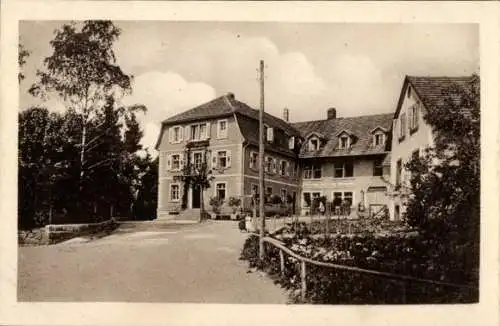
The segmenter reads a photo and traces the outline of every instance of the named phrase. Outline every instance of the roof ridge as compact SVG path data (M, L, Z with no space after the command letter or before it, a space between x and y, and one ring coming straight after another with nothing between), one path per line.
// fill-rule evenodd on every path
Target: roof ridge
M354 116L342 117L338 117L334 119L326 119L310 120L294 122L291 123L293 124L307 123L320 122L325 122L338 120L347 119L351 119L367 117L372 117L389 115L393 116L393 113L392 113L386 112L388 113L382 113L363 115Z

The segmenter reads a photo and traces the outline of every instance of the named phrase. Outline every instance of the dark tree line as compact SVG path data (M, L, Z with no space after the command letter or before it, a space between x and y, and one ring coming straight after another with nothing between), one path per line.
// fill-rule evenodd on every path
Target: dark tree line
M27 108L19 113L19 177L18 181L19 215L19 227L30 228L50 223L83 222L100 220L115 216L144 219L155 218L156 203L157 161L148 154L144 157L138 154L143 149L140 143L143 133L137 120L137 114L147 111L143 105L119 106L119 99L124 95L130 93L132 76L125 74L116 64L112 46L121 31L110 21L87 21L78 24L74 23L64 25L55 32L55 37L50 43L54 52L44 60L44 69L37 73L38 79L29 90L32 95L42 97L54 96L66 105L65 113L56 113L44 107ZM19 65L23 65L28 52L20 46Z

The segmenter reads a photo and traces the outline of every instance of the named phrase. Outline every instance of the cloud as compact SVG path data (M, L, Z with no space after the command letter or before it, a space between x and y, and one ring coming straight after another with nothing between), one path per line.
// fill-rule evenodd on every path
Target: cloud
M215 90L209 85L202 83L186 81L181 75L173 72L166 72L152 71L139 75L134 79L132 95L124 99L124 104L142 104L147 107L147 111L145 115L140 115L139 118L144 129L144 136L142 140L143 146L153 148L159 133L161 121L171 116L198 105L208 101L215 97Z
M296 117L307 117L307 112L298 112L309 106L312 98L320 97L326 90L325 82L317 73L314 66L304 53L297 51L281 52L273 41L267 37L255 36L247 36L243 34L214 29L201 33L193 33L179 41L176 47L170 39L172 36L153 35L156 43L166 45L161 48L157 45L153 46L154 51L150 51L148 60L161 63L157 66L165 66L187 79L199 82L203 85L211 85L218 96L229 92L235 93L237 99L257 108L260 101L258 68L260 60L264 60L266 66L265 70L266 110L280 117L283 107L288 107L292 110L297 110ZM117 50L117 56L123 61L136 61L135 56L130 53L134 47L132 43L133 37L128 37L129 41L122 39L120 49L128 49L122 55L122 50ZM161 96L166 97L164 85L160 91ZM151 37L147 33L143 33L144 37ZM155 97L159 95L150 95Z

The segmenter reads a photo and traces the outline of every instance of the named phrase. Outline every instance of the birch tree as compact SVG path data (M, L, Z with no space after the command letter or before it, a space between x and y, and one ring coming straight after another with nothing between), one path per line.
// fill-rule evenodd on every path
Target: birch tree
M89 144L88 137L90 124L98 112L105 104L108 97L117 98L131 92L131 86L132 76L123 72L116 62L113 45L120 35L120 29L110 21L94 20L81 23L69 23L56 30L54 38L50 43L53 53L44 59L44 69L37 72L38 81L30 87L30 93L35 96L45 97L55 94L62 100L67 109L74 110L81 118L80 130L79 159L79 174L80 184L84 179L88 166L86 156Z

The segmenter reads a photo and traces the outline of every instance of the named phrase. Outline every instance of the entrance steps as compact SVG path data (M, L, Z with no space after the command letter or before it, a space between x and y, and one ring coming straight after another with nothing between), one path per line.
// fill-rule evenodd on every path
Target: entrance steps
M169 214L167 213L159 215L156 221L167 221L175 223L175 222L180 223L187 222L196 223L200 221L200 210L199 208L197 209L186 209L181 211L177 214Z

